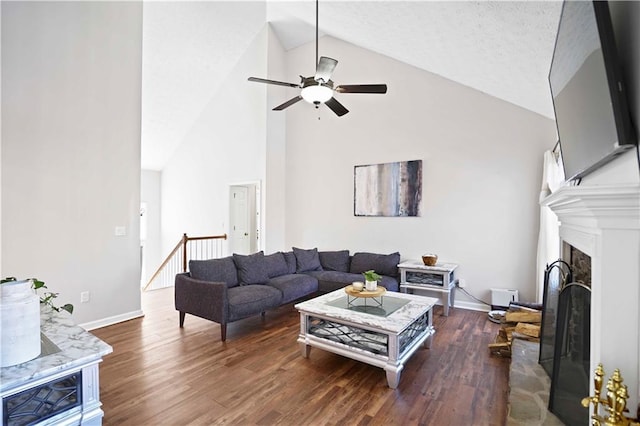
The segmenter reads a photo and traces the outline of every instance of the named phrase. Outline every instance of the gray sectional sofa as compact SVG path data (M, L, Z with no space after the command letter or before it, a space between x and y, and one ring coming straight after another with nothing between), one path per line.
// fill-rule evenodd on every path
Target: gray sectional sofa
M378 283L390 291L399 291L399 275L397 266L400 261L400 253L382 254L360 252L350 255L348 250L332 251L319 251L315 249L301 249L293 247L292 251L264 255L263 251L250 255L234 254L225 258L205 260L190 260L189 272L178 274L175 279L175 307L179 314L179 323L182 328L187 313L219 323L221 327L221 340L226 341L226 327L228 323L258 314L264 315L265 311L296 300L342 288L354 281L365 281L361 273L373 269L383 277Z

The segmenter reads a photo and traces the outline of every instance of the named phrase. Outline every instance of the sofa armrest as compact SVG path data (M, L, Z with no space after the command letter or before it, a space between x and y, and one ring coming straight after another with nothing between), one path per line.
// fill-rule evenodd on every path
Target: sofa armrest
M228 302L227 285L223 282L214 282L198 280L190 277L189 273L176 274L175 283L175 309L183 313L187 313L222 324L226 324L228 317Z

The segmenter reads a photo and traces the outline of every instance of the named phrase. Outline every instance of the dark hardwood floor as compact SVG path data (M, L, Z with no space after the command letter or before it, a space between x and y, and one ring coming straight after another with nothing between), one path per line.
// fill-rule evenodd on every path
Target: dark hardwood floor
M441 316L442 307L435 307L434 315L435 335L430 349L420 348L405 365L398 388L394 390L387 387L385 372L381 369L314 348L309 359L302 358L296 339L299 331L299 316L292 304L267 313L265 319L258 316L229 324L226 344L220 341L220 329L217 324L188 315L183 330L178 327L178 315L173 306L173 288L144 292L141 300L146 317L95 330L94 334L113 346L114 352L106 357L100 367L100 383L105 425L201 425L218 424L241 425L504 425L507 411L509 360L491 356L486 345L493 341L499 326L488 321L485 313L452 308L448 317Z

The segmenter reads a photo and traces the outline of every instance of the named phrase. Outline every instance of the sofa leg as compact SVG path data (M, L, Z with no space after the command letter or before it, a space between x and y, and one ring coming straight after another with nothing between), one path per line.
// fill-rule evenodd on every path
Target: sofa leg
M184 324L186 313L181 311L179 313L179 324L180 328L183 328Z
M226 341L226 337L227 325L226 323L224 324L220 324L221 330L221 340L222 342Z

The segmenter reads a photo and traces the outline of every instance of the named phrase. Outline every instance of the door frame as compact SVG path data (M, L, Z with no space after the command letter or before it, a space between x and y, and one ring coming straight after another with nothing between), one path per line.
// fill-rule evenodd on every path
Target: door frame
M248 215L251 219L249 228L250 248L250 252L256 252L263 249L263 242L262 195L261 181L250 181L234 183L229 184L228 191L229 208L228 209L228 229L227 234L231 236L231 230L233 214L233 209L234 205L232 199L233 187L245 187L249 189L249 194L253 194L252 202L247 203ZM230 253L233 249L230 241Z

